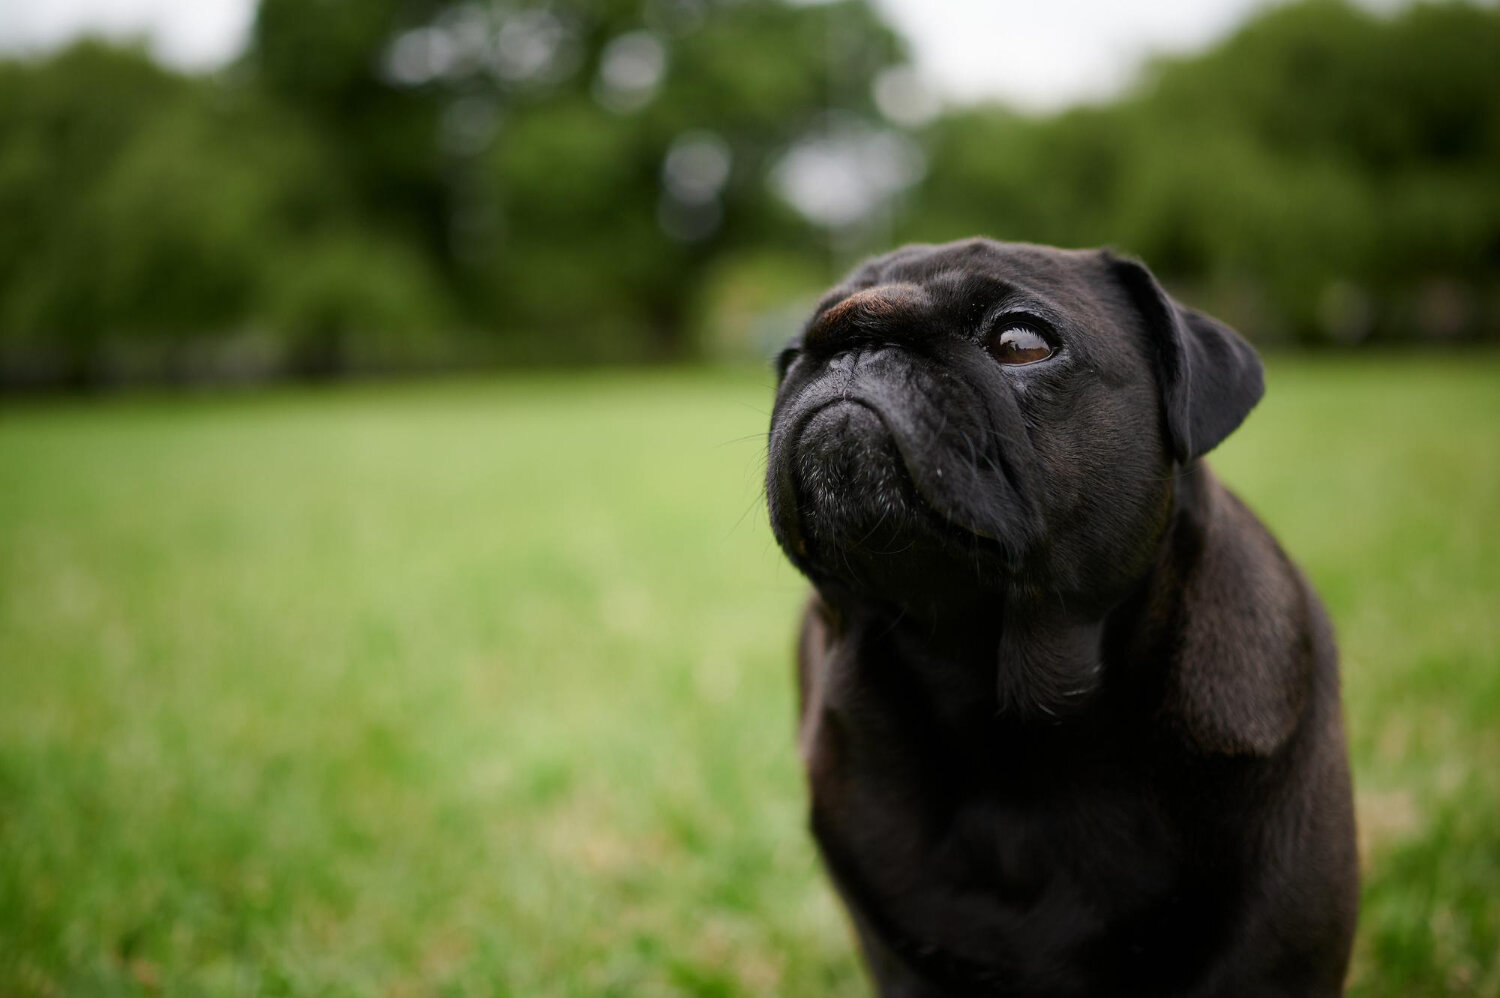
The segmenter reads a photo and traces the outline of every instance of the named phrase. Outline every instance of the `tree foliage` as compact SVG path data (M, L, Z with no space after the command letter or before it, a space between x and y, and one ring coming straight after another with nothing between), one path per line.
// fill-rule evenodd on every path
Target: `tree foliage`
M992 108L966 109L939 122L930 138L931 173L911 212L907 234L931 239L987 230L1069 245L1113 244L1140 254L1206 304L1264 339L1287 337L1307 342L1387 340L1395 343L1500 333L1500 84L1500 11L1475 6L1418 4L1388 18L1340 3L1315 1L1271 9L1209 54L1155 64L1135 92L1115 103L1037 121Z
M609 360L680 357L744 328L777 297L817 287L852 256L906 238L941 239L977 233L1070 245L1110 244L1141 255L1188 296L1264 340L1393 342L1496 335L1500 321L1500 11L1462 4L1419 4L1385 16L1328 0L1273 7L1207 54L1153 63L1133 90L1114 102L1036 118L995 106L954 107L924 127L884 120L871 86L905 58L902 42L862 0L816 5L718 0L555 0L551 3L432 0L262 0L247 54L224 72L193 78L161 69L140 51L85 41L47 58L0 62L0 379L69 379L337 370L476 359Z

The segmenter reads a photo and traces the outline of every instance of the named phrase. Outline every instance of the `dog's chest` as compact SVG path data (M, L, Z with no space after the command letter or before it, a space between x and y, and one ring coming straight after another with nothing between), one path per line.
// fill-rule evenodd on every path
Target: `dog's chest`
M889 717L877 722L869 700L847 705L823 703L818 718L805 717L804 744L812 785L813 823L820 847L842 894L884 944L919 964L934 961L955 973L1085 992L1098 978L1153 958L1152 949L1171 935L1172 923L1191 918L1181 887L1185 878L1179 832L1140 777L1132 746L1122 745L1117 756L1093 748L1081 754L1048 756L1046 745L1012 744L1008 753L980 759L948 751L951 747Z

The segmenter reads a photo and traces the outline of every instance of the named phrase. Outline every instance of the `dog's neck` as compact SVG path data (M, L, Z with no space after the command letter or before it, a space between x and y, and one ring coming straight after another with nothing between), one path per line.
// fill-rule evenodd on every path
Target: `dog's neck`
M1101 613L1071 609L1067 597L1045 592L1015 592L982 597L933 617L898 609L864 606L840 613L843 636L869 654L906 672L943 726L1054 728L1109 708L1116 686L1135 699L1159 691L1162 670L1171 653L1171 634L1178 618L1181 581L1202 553L1213 505L1210 492L1219 487L1206 466L1196 462L1176 472L1172 512L1147 571Z

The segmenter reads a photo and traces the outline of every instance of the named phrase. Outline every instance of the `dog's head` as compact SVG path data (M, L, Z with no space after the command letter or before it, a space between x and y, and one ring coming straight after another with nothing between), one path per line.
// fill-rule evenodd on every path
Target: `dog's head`
M1214 447L1241 422L1263 393L1261 367L1252 349L1230 329L1169 299L1142 264L1102 251L1074 251L974 240L938 246L911 246L867 262L828 295L779 359L780 383L771 426L768 478L769 509L776 537L793 562L829 596L886 603L930 617L1024 595L1066 604L1076 617L1105 612L1146 571L1171 515L1173 471Z

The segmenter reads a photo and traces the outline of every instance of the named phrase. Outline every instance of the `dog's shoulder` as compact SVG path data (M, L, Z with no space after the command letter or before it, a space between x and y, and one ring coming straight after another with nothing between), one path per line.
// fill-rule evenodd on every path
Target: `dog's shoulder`
M1166 708L1173 722L1193 746L1207 754L1262 757L1274 754L1296 731L1308 707L1317 670L1332 667L1336 656L1330 626L1315 594L1267 528L1244 503L1202 467L1196 487L1196 555L1183 570L1177 648L1167 677Z

